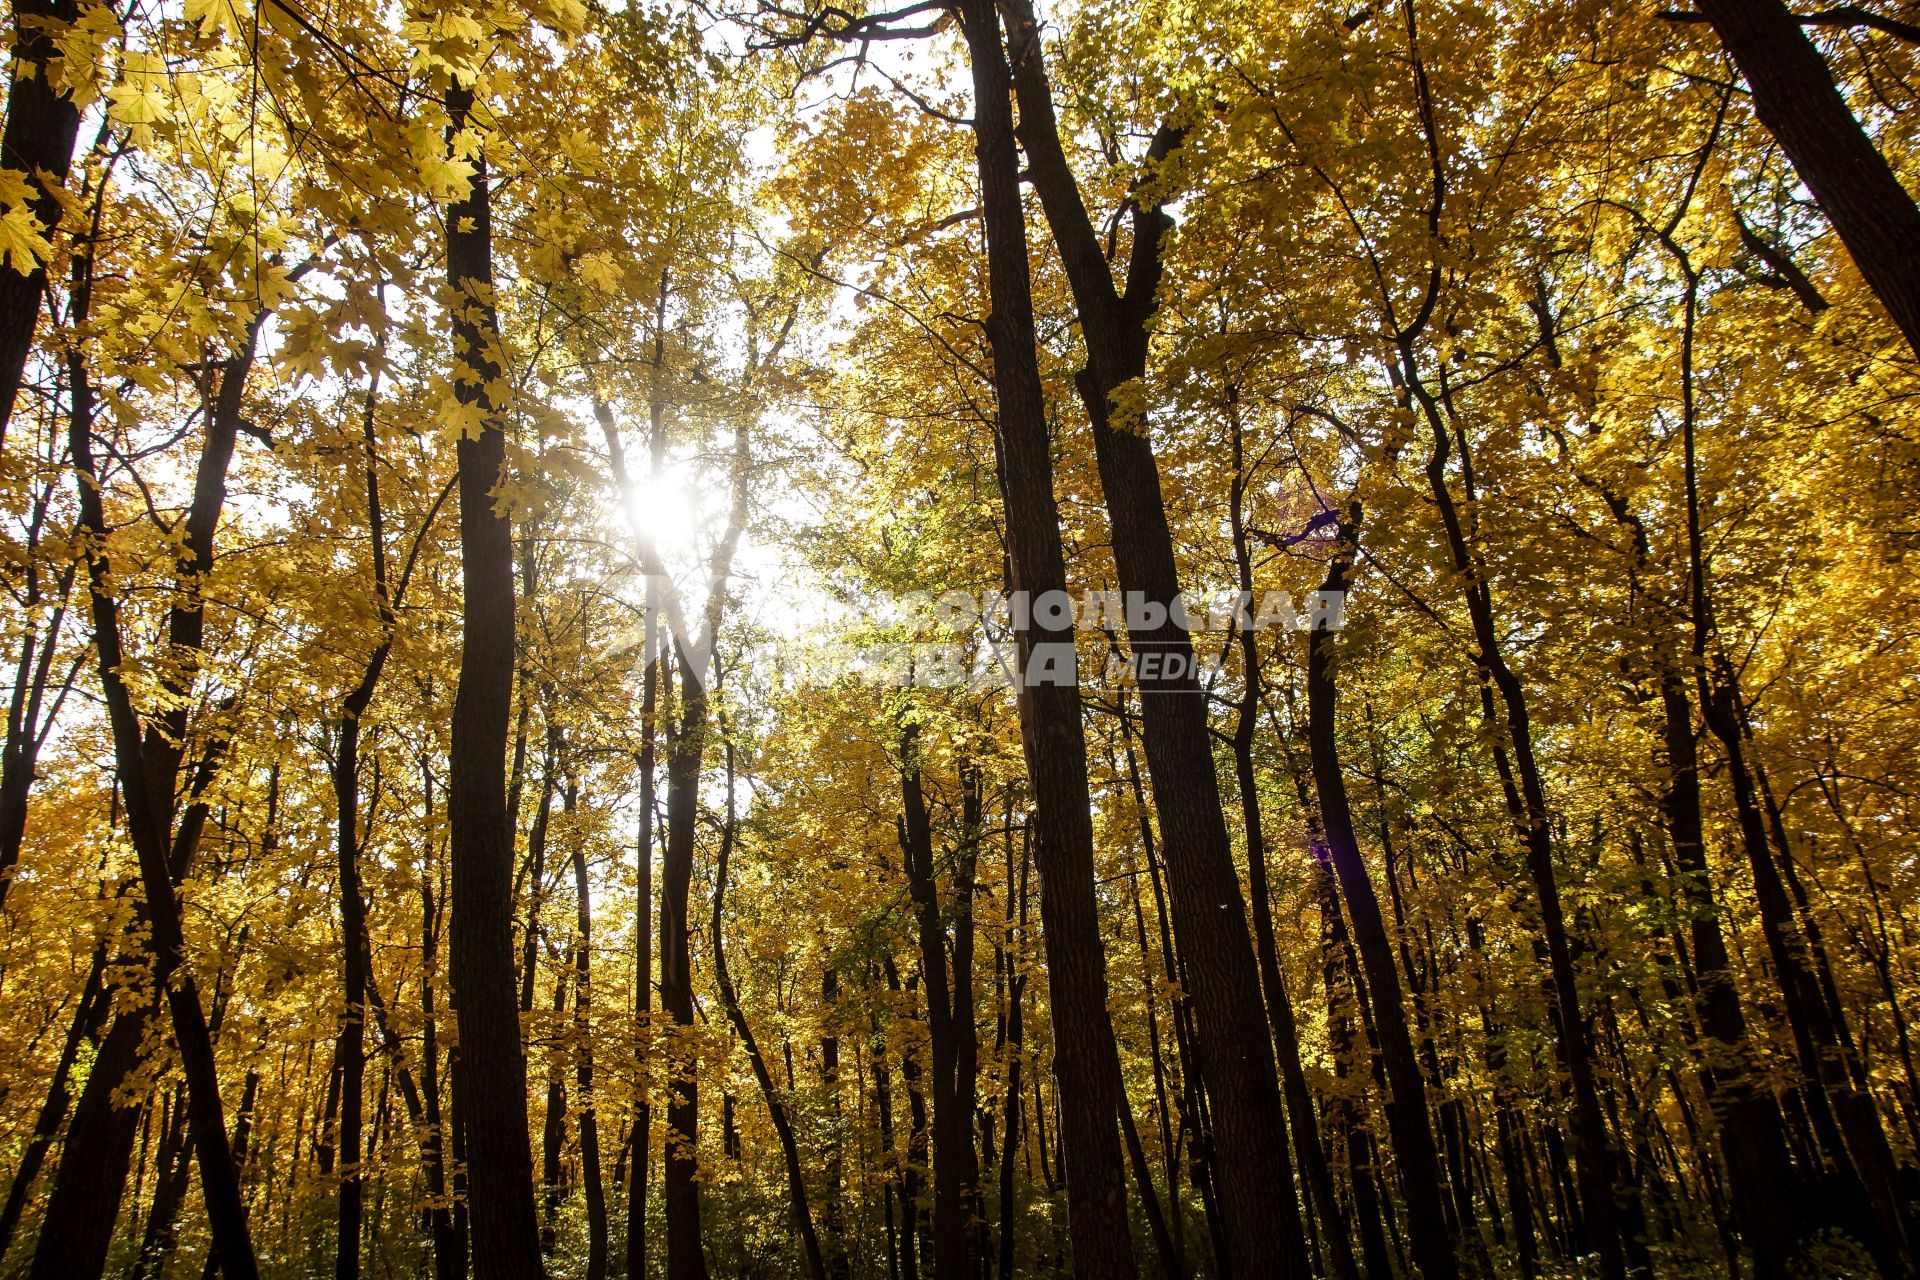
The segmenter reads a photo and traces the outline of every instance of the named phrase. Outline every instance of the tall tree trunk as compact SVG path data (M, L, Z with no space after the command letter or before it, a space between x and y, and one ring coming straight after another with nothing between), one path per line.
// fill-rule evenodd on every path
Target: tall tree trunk
M715 976L726 1012L747 1056L780 1145L794 1227L800 1237L807 1273L814 1280L826 1280L826 1265L811 1214L799 1150L787 1109L782 1101L764 1057L746 1019L726 963L724 943L724 903L730 859L737 836L735 809L735 747L730 740L726 745L727 810L722 819L722 841L716 863L714 896L711 923Z
M576 1110L581 1150L581 1169L588 1228L588 1249L586 1280L605 1280L608 1268L609 1232L602 1168L592 1037L592 903L584 843L570 828L571 858L576 897L576 950L574 1015ZM564 812L573 813L577 799L577 784L569 774L564 800Z
M47 67L59 57L54 39L80 16L78 0L17 0L13 7L15 31L5 128L0 137L0 167L24 173L39 189L27 206L49 236L62 217L63 207L52 191L64 184L71 166L80 114L70 93L56 91L48 81ZM0 443L4 441L31 348L47 281L43 267L23 274L9 265L0 268Z
M1707 16L1749 85L1755 114L1777 140L1851 254L1859 270L1916 352L1920 355L1920 258L1912 247L1920 242L1920 210L1836 87L1829 67L1783 0L1700 0L1699 10Z
M975 1104L977 1042L973 1014L971 902L981 814L978 775L962 766L962 830L953 860L952 904L943 907L935 878L932 831L922 789L917 726L908 725L903 734L901 776L902 808L901 847L916 918L930 1043L934 1173L934 1280L965 1280L979 1270L985 1246L979 1231L979 1164L972 1138Z
M1043 929L1047 954L1063 1141L1069 1163L1068 1212L1075 1275L1084 1278L1126 1276L1135 1273L1126 1212L1125 1173L1117 1124L1121 1095L1118 1056L1107 1008L1107 981L1095 890L1087 769L1071 627L1050 627L1038 617L1018 634L1022 741L1035 801L1035 857L1041 871ZM1065 562L1052 484L1051 450L1038 364L1009 72L994 0L964 0L960 7L974 87L976 153L987 247L991 315L987 323L998 412L996 444L1010 560L1011 587L1032 600L1066 588Z
M1015 896L1011 914L1017 931L1007 939L1008 975L1006 994L1007 1007L1003 1051L1006 1064L1002 1112L1001 1152L999 1165L998 1280L1013 1280L1015 1264L1017 1213L1014 1159L1021 1140L1022 1124L1021 1076L1024 1039L1024 1008L1027 974L1014 968L1014 943L1026 935L1030 851L1029 828L1023 823L1018 882L1009 850L1005 871L1007 890Z
M174 1248L179 1213L185 1199L191 1171L184 1101L180 1088L175 1087L168 1112L168 1118L157 1153L155 1187L139 1249L129 1274L130 1280L157 1280Z
M1256 952L1292 1136L1295 1158L1325 1239L1335 1280L1355 1280L1357 1273L1349 1232L1318 1131L1317 1106L1306 1081L1292 1003L1278 961L1266 869L1266 848L1253 748L1262 700L1261 655L1252 627L1240 626L1236 635L1243 667L1241 692L1232 743L1247 859ZM1239 593L1247 609L1252 607L1254 586L1245 501L1250 476L1237 388L1228 388L1232 477L1229 483L1229 521Z
M476 153L469 192L445 212L449 286L456 300L452 321L455 399L481 413L480 431L457 440L463 597L460 672L453 710L448 804L451 836L450 974L459 1033L458 1092L466 1159L475 1273L479 1280L525 1280L542 1275L527 1118L526 1067L515 988L512 942L513 829L505 798L506 750L514 680L515 610L511 533L507 517L495 509L494 491L504 477L505 439L495 397L501 375L498 326L493 302L489 184L484 156ZM449 89L450 134L467 129L472 88L456 82Z
M1494 749L1510 817L1523 844L1528 872L1536 896L1550 982L1555 1027L1572 1094L1582 1208L1604 1280L1621 1280L1627 1273L1613 1151L1597 1087L1590 1038L1573 965L1573 951L1558 890L1551 828L1544 783L1535 753L1528 701L1522 682L1506 661L1485 572L1471 545L1446 472L1456 445L1437 398L1423 382L1411 332L1398 341L1398 368L1416 410L1424 417L1434 442L1424 471L1441 519L1445 545L1469 615L1473 639L1472 659L1482 682L1483 719L1505 742ZM1460 439L1463 470L1471 466Z
M1114 421L1114 394L1147 372L1147 327L1161 270L1161 248L1171 220L1155 201L1133 201L1133 245L1125 294L1120 293L1062 147L1036 21L1026 0L1009 8L1008 44L1021 111L1019 137L1072 289L1088 358L1076 381L1090 421L1119 584L1141 616L1127 618L1136 664L1147 761L1166 856L1175 930L1190 981L1199 1062L1213 1105L1216 1184L1228 1247L1225 1262L1239 1279L1305 1276L1310 1270L1287 1154L1285 1114L1261 998L1261 983L1213 766L1212 745L1191 642L1174 608L1180 593L1174 549L1151 439L1141 425ZM1158 162L1180 143L1182 131L1163 126L1150 146L1149 162Z
M1368 986L1391 1102L1387 1109L1388 1126L1402 1177L1415 1259L1425 1280L1449 1280L1458 1273L1442 1200L1445 1185L1429 1119L1425 1087L1406 1018L1400 974L1374 888L1359 848L1337 741L1338 679L1336 669L1336 633L1322 625L1310 631L1307 682L1310 756L1320 818L1333 871L1337 875ZM1338 546L1329 564L1322 591L1346 593L1357 544L1358 508L1340 521Z
M86 358L78 351L69 355L70 412L68 437L91 600L94 646L128 832L139 865L154 987L168 1010L187 1088L190 1130L214 1244L229 1280L256 1280L257 1266L225 1125L212 1038L191 965L187 965L178 886L191 866L208 813L204 795L225 749L224 737L215 730L189 774L185 810L176 797L187 743L189 696L205 634L200 589L214 565L214 536L226 496L226 478L241 420L242 397L265 314L254 315L235 354L220 363L217 391L210 406L179 554L176 601L166 615L166 647L175 665L163 680L170 702L143 726L123 674L125 655L120 607L106 546L109 529L93 449L93 395ZM51 1199L33 1274L38 1277L97 1276L104 1245L70 1242L76 1232L99 1233L99 1220L56 1217ZM137 1062L147 1015L144 1011L127 1017L129 1043L118 1045L101 1094L88 1087L81 1102L111 1108L114 1089ZM123 1155L116 1164L86 1166L84 1171L108 1184L88 1189L65 1208L116 1203L125 1168ZM78 254L72 315L81 321L88 315L92 284L90 255ZM66 1248L76 1249L88 1269L59 1273L56 1257ZM110 1160L123 1149L111 1139L104 1153ZM105 1116L93 1118L109 1130L114 1126Z

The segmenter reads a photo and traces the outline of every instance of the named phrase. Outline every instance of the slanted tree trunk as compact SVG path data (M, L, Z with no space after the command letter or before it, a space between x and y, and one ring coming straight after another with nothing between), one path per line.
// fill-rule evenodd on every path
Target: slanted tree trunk
M1445 1185L1429 1119L1425 1087L1407 1022L1400 974L1374 887L1360 852L1337 739L1338 693L1337 634L1321 624L1310 631L1307 680L1309 749L1318 807L1329 860L1344 898L1372 1002L1374 1021L1392 1105L1388 1109L1388 1124L1395 1157L1401 1168L1414 1256L1425 1280L1447 1280L1458 1273L1442 1200ZM1321 591L1346 593L1357 544L1358 508L1340 520L1338 544Z
M55 1140L72 1101L72 1074L82 1042L97 1046L112 1003L112 993L105 988L104 978L109 942L104 936L98 943L46 1095L0 1211L0 1261L5 1256L46 1155Z
M200 590L214 564L214 537L226 496L226 478L240 424L243 394L265 313L254 315L235 354L221 362L180 543L176 601L167 612L165 645L175 666L163 680L170 702L143 725L123 673L126 656L114 572L106 553L108 526L93 449L93 393L84 353L69 354L70 409L68 439L90 595L93 641L128 832L139 866L154 988L166 1004L186 1083L190 1129L214 1245L229 1280L255 1280L257 1265L224 1120L212 1037L191 966L186 961L178 885L191 866L208 813L204 795L226 746L215 727L188 775L184 810L177 796L188 739L189 697L204 637ZM52 1197L33 1271L37 1277L97 1277L107 1243L75 1240L81 1232L103 1238L98 1219L66 1217L72 1210L117 1203L126 1163L118 1138L104 1131L108 1163L83 1165L84 1175L101 1179L55 1212ZM148 1005L124 1018L127 1039L115 1045L101 1093L92 1089L103 1068L98 1059L81 1102L112 1109L114 1089L137 1064ZM88 315L92 283L90 255L76 255L72 315L81 321ZM60 1255L70 1249L84 1270L61 1272ZM92 1117L107 1132L116 1125L109 1117Z
M716 863L711 929L715 975L726 1012L747 1056L780 1145L794 1227L800 1237L807 1273L814 1280L827 1280L826 1266L810 1209L799 1149L790 1119L758 1043L746 1019L726 963L724 941L724 903L730 859L738 835L735 812L736 758L732 741L726 744L727 809L722 818L722 840Z
M455 399L481 413L480 431L457 440L463 599L460 672L453 710L448 801L451 837L450 975L459 1031L458 1092L466 1159L475 1276L480 1280L525 1280L543 1275L527 1125L526 1066L515 987L512 942L513 831L506 805L506 751L514 681L515 609L511 534L508 518L496 509L494 495L505 466L505 439L495 397L500 375L498 322L493 304L489 179L484 155L477 155L469 192L446 210L447 277L456 302L452 322ZM466 129L473 100L471 87L456 82L447 92L452 132Z
M1068 1154L1068 1212L1074 1271L1083 1280L1133 1275L1134 1263L1126 1211L1125 1173L1117 1124L1121 1095L1118 1056L1107 1008L1108 988L1094 883L1086 756L1070 626L1054 630L1037 618L1018 635L1022 742L1035 800L1034 848L1042 879L1042 904L1064 1148ZM987 251L991 314L987 323L997 404L996 447L1013 589L1034 598L1066 588L1065 565L1053 488L1049 437L1038 363L1008 64L993 0L963 0L959 11L968 49L974 92L974 127Z
M1774 136L1842 240L1860 270L1916 353L1920 355L1920 253L1920 211L1835 85L1830 68L1783 0L1699 0L1698 9L1705 14L1749 85L1755 115Z
M13 7L15 31L4 134L0 134L0 167L25 173L39 189L28 208L50 235L61 219L63 206L50 190L63 185L70 170L80 114L70 94L54 90L47 77L47 66L59 56L54 41L61 28L76 21L81 10L77 0L17 0ZM0 443L4 441L31 348L47 281L43 267L23 274L9 266L0 267Z
M1285 1116L1261 996L1260 979L1213 765L1212 746L1190 638L1172 610L1180 593L1173 543L1151 440L1141 424L1115 421L1114 394L1147 371L1147 328L1161 271L1161 249L1171 221L1156 202L1133 201L1133 245L1124 295L1120 292L1062 147L1036 22L1025 0L1009 8L1007 41L1021 110L1019 136L1074 298L1088 359L1076 382L1090 421L1119 585L1141 614L1128 619L1140 696L1145 751L1166 858L1175 932L1191 984L1196 1044L1212 1104L1216 1181L1227 1245L1225 1262L1240 1279L1305 1276L1310 1268L1290 1171ZM1180 143L1181 130L1163 126L1148 155L1156 163Z
M1292 1136L1295 1159L1320 1223L1335 1280L1356 1280L1357 1272L1347 1225L1319 1133L1316 1103L1306 1081L1292 1003L1278 962L1267 879L1266 846L1253 750L1262 697L1261 654L1252 627L1240 626L1236 633L1244 673L1232 742L1246 851L1256 952ZM1251 608L1254 586L1245 501L1250 476L1237 390L1230 387L1228 397L1232 475L1229 485L1229 520L1239 592Z

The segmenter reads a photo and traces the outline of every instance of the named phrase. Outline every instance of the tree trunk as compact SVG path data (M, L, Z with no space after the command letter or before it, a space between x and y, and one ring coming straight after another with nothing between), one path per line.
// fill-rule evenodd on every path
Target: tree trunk
M722 821L722 841L716 864L711 929L716 980L729 1019L745 1050L780 1145L794 1227L800 1237L808 1275L814 1280L826 1280L826 1266L810 1210L800 1156L792 1125L763 1055L742 1010L735 987L726 965L724 943L724 904L730 857L736 838L737 821L734 815L735 754L732 742L726 744L727 774L727 809Z
M1310 631L1307 681L1311 764L1327 852L1342 891L1371 997L1374 1020L1391 1099L1386 1116L1396 1159L1400 1165L1415 1258L1426 1280L1448 1280L1458 1274L1442 1201L1444 1183L1427 1110L1426 1090L1408 1028L1399 971L1374 888L1360 852L1337 741L1336 633L1321 625ZM1357 543L1357 508L1340 525L1340 540L1321 590L1345 593Z
M603 1179L592 1044L592 993L591 986L592 906L584 843L570 829L571 857L576 896L576 954L574 1018L577 1099L576 1110L581 1150L581 1170L588 1223L588 1250L586 1280L605 1280L608 1268L609 1231ZM576 804L577 786L570 776L564 798L564 812L572 813Z
M1295 1158L1325 1239L1335 1280L1355 1280L1358 1275L1347 1225L1317 1128L1317 1108L1306 1080L1292 1004L1278 962L1267 879L1266 848L1253 751L1261 700L1261 669L1258 642L1250 626L1236 631L1244 673L1232 743L1247 859L1256 952L1293 1141ZM1252 560L1246 524L1245 496L1249 477L1237 388L1228 389L1232 476L1229 486L1229 519L1239 592L1249 608L1253 598Z
M977 1046L973 1017L971 896L981 814L978 779L963 767L963 829L953 862L952 906L944 910L935 877L931 826L922 790L917 726L909 725L902 736L902 797L901 848L916 919L930 1043L934 1176L934 1280L965 1280L979 1270L985 1242L979 1237L979 1169L972 1137ZM951 934L943 918L951 916Z
M1157 203L1133 202L1133 246L1125 295L1120 293L1062 148L1031 5L1021 0L1009 10L1008 42L1021 109L1020 140L1071 285L1088 359L1076 382L1091 425L1119 585L1142 616L1127 618L1140 696L1145 750L1167 863L1175 931L1190 980L1199 1063L1213 1104L1216 1179L1228 1248L1226 1263L1239 1279L1306 1276L1310 1269L1288 1162L1285 1117L1261 997L1261 984L1213 766L1212 745L1191 642L1173 607L1179 594L1176 560L1152 443L1142 425L1114 421L1114 393L1147 372L1147 323L1161 272L1161 246L1171 221ZM1156 162L1179 144L1180 132L1162 127L1148 154Z
M1920 355L1920 257L1913 249L1920 241L1920 210L1836 87L1829 67L1783 0L1700 0L1699 5L1749 84L1755 115L1777 140L1851 254L1857 266L1915 352Z
M97 1046L112 1003L111 993L104 987L104 975L109 943L104 937L95 946L92 962L43 1102L9 1188L4 1207L0 1209L0 1261L5 1256L46 1154L56 1138L72 1101L72 1074L82 1041Z
M62 217L63 207L47 187L62 187L70 169L80 116L70 93L56 92L47 80L46 67L59 56L53 38L80 17L78 0L17 0L13 7L15 30L6 122L0 141L0 167L26 174L42 188L27 206L49 236ZM0 443L4 441L31 348L47 280L43 267L23 274L9 266L0 267Z
M1064 1146L1069 1163L1068 1212L1075 1276L1108 1278L1135 1274L1126 1210L1126 1178L1117 1123L1120 1094L1119 1060L1107 1009L1107 983L1095 888L1086 756L1070 626L1054 630L1037 618L1018 634L1022 745L1035 798L1035 857L1041 871L1043 930L1047 954ZM1050 444L1039 372L1007 62L993 0L964 0L960 8L974 87L976 149L987 250L991 315L987 323L998 411L996 442L1013 589L1034 598L1066 588L1065 564L1052 485ZM1065 663L1064 671L1043 669L1050 660Z
M478 1280L524 1280L542 1275L527 1124L526 1067L515 988L512 943L513 829L505 798L506 749L513 689L515 648L513 554L508 518L495 509L494 490L503 478L505 440L494 393L500 377L498 322L492 302L490 202L485 157L477 155L469 192L446 209L447 277L456 302L452 323L456 400L482 414L480 432L457 440L463 597L460 672L453 711L448 804L451 836L450 976L459 1031L459 1106L465 1143L474 1268ZM465 129L473 102L471 88L457 82L447 91L452 131Z

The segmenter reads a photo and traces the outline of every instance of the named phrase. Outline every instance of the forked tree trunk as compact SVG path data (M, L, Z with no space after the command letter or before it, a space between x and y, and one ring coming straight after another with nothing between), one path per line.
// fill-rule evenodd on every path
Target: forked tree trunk
M1180 592L1175 554L1153 447L1143 423L1116 421L1115 393L1147 372L1147 330L1162 269L1162 244L1172 221L1154 201L1132 201L1133 245L1122 294L1064 153L1031 5L1019 0L1008 8L1007 40L1021 112L1019 138L1072 290L1088 360L1076 381L1091 428L1119 585L1143 616L1127 620L1136 660L1145 752L1166 860L1175 932L1191 987L1196 1047L1212 1105L1216 1183L1230 1268L1239 1279L1307 1276L1310 1267L1290 1169L1285 1115L1246 911L1214 769L1211 739L1190 637L1172 611ZM1149 149L1149 162L1159 162L1180 143L1181 131L1162 126Z
M1034 850L1042 881L1042 909L1068 1180L1068 1216L1075 1275L1085 1280L1133 1275L1134 1263L1126 1211L1126 1179L1117 1122L1121 1096L1118 1054L1107 1009L1108 986L1095 892L1087 765L1070 628L1050 629L1038 618L1016 638L1023 678L1054 658L1066 664L1058 676L1022 681L1019 696L1023 746L1035 801ZM1034 598L1066 587L1065 563L1053 490L1049 435L1039 372L1008 65L993 0L964 0L960 7L974 90L974 131L987 250L991 314L987 324L998 413L996 444L1013 589Z

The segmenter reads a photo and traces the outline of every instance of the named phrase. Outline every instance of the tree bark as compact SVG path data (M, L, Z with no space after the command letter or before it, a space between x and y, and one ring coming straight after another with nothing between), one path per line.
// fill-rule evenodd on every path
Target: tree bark
M464 1135L475 1275L480 1280L524 1280L542 1275L527 1123L526 1066L514 980L512 939L513 831L505 797L506 749L513 689L515 646L513 552L508 518L495 508L494 492L504 476L505 438L494 391L501 376L497 319L493 299L489 185L484 155L477 155L470 190L446 209L447 280L455 300L452 322L455 400L480 411L480 431L457 440L463 596L460 670L453 711L448 804L451 836L450 973L459 1035L458 1093ZM466 129L473 100L470 87L456 83L449 88L450 134Z
M39 190L28 206L50 237L64 210L50 189L63 186L71 166L80 115L70 94L56 90L48 83L47 66L58 57L53 35L79 18L78 0L17 0L13 7L15 29L6 123L0 138L0 167L25 173ZM47 281L43 267L24 274L0 265L0 443L4 441L28 360Z
M1042 880L1042 910L1068 1176L1068 1216L1075 1274L1083 1280L1134 1275L1126 1207L1125 1173L1117 1125L1120 1091L1119 1060L1107 1009L1107 982L1095 891L1086 755L1070 628L1050 629L1037 619L1018 634L1022 743L1035 798L1034 849ZM964 0L960 7L974 87L976 148L987 249L991 314L987 323L999 415L996 442L1013 588L1033 598L1066 588L1065 564L1053 491L1050 446L1036 352L1027 242L1021 203L1008 67L993 0ZM1035 655L1067 664L1058 684L1026 679L1043 665Z
M1699 0L1699 5L1747 81L1756 117L1774 136L1842 240L1867 283L1879 297L1916 354L1920 354L1920 253L1920 211L1835 85L1830 68L1783 0Z
M1260 979L1214 770L1211 742L1190 639L1174 611L1181 590L1153 444L1142 425L1114 421L1114 393L1146 374L1148 323L1161 270L1161 247L1171 221L1156 202L1134 201L1132 252L1124 296L1118 289L1062 147L1036 23L1027 0L1016 0L1009 12L1008 44L1021 111L1019 139L1074 295L1088 362L1075 381L1091 426L1119 585L1143 616L1128 619L1141 703L1144 745L1167 863L1175 930L1190 980L1199 1063L1213 1103L1216 1185L1227 1243L1226 1263L1238 1278L1304 1277L1310 1270L1288 1158L1285 1116L1261 998ZM1149 151L1149 161L1159 162L1181 141L1181 131L1163 126Z

